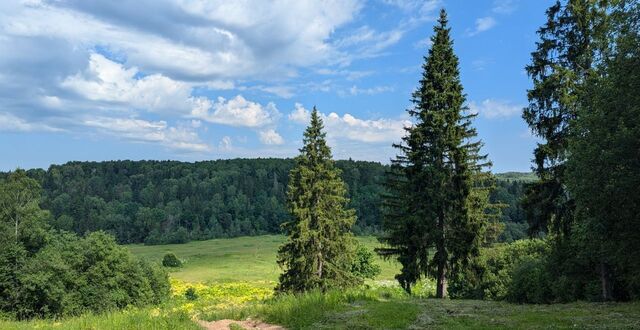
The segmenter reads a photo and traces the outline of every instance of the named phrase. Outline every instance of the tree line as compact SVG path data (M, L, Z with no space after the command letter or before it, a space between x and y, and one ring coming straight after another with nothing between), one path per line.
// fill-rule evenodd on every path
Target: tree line
M53 165L46 170L36 169L27 171L27 175L39 182L42 187L41 207L50 211L52 227L81 234L101 230L112 233L120 243L143 243L150 244L181 243L194 240L252 235L281 233L280 225L291 219L286 207L286 190L289 180L289 172L294 166L293 159L233 159L191 163L174 161L134 161L72 162L61 165ZM335 164L347 186L347 195L350 199L349 206L356 210L357 219L352 230L357 234L372 234L382 231L382 214L381 195L384 189L384 177L388 166L373 162L338 160ZM497 181L498 188L491 194L493 200L506 206L503 216L504 229L500 240L509 241L525 237L527 224L518 201L523 197L524 182L521 175L516 174ZM7 177L8 173L1 173L0 178Z

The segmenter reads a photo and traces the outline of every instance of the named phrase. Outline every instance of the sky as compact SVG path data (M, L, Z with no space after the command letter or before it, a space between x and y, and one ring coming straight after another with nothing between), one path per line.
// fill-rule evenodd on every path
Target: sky
M71 161L136 160L146 159L192 161L235 158L292 157L297 154L310 111L315 105L323 118L328 140L335 158L388 162L396 153L391 143L399 142L410 120L405 110L411 106L410 95L417 86L439 9L447 10L468 107L479 114L473 122L496 172L529 171L536 140L520 116L527 102L526 91L532 85L524 69L537 42L536 31L545 21L545 11L552 0L338 0L318 1L287 0L265 1L146 0L126 1L66 0L7 0L0 3L0 170L42 168Z

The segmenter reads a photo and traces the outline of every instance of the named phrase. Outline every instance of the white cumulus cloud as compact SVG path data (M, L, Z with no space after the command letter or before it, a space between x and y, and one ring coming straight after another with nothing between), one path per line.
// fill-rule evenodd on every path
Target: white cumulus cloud
M357 118L352 115L347 113L341 116L334 112L332 112L327 115L321 112L320 115L323 120L327 135L330 139L340 138L367 143L398 142L404 134L404 128L412 124L408 120L382 119L378 119L374 120ZM304 108L301 104L297 103L295 109L289 114L288 118L292 121L303 124L308 123L309 119L310 111Z
M195 104L191 114L192 117L209 122L229 125L233 126L254 127L260 127L275 123L280 115L274 103L268 103L265 107L259 103L247 100L240 94L229 100L219 96L216 101L212 102L206 98L199 98L195 99Z
M268 145L279 145L284 143L284 140L280 134L278 133L273 129L266 129L268 130L259 131L259 138L262 143Z
M94 53L90 55L88 67L84 72L68 77L62 82L62 86L74 91L89 100L98 101L116 102L136 108L141 108L147 111L162 111L183 112L188 111L191 88L189 84L173 80L160 74L153 74L139 79L135 78L139 72L136 67L126 68L121 64L110 60L99 54Z
M304 108L302 104L300 103L295 103L295 108L288 116L289 120L296 122L296 123L305 124L309 123L310 117L310 111Z

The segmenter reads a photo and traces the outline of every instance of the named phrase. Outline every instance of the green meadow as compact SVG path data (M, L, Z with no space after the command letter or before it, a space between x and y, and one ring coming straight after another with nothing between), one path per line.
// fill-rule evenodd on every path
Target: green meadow
M640 328L640 303L578 303L545 305L520 305L503 302L468 300L441 300L429 298L433 288L429 283L422 283L417 297L408 297L392 280L398 266L394 262L377 259L383 271L378 277L361 288L325 293L313 292L296 296L273 297L271 290L280 272L275 262L277 248L284 241L284 236L266 236L219 239L182 244L149 246L129 245L129 249L138 256L159 263L166 252L174 252L184 263L182 267L170 272L174 293L171 300L158 307L132 307L126 310L97 315L92 314L56 320L0 321L0 329L200 329L197 320L213 321L220 319L256 319L294 329L455 329L462 328L485 329L561 329L602 328L613 329ZM372 249L378 244L374 237L360 237L358 241ZM184 293L188 287L194 287L199 297L192 301L185 298Z
M147 246L140 244L127 246L136 255L151 261L159 262L166 253L171 252L183 261L183 267L171 272L171 277L187 282L220 283L244 281L253 282L276 282L280 271L276 261L277 248L284 242L285 237L277 235L267 235L263 236L241 237L230 239L216 239L204 241L195 241L182 244ZM386 261L378 258L377 262L381 267L381 273L376 280L393 280L399 265L393 261ZM372 250L378 245L377 239L373 237L358 237L359 242Z

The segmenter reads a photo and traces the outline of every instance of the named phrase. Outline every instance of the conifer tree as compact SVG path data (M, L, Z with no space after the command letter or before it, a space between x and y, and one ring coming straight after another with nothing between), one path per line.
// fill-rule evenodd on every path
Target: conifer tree
M287 241L278 251L278 262L284 272L280 276L278 288L278 292L300 292L317 288L324 290L335 287L345 287L356 283L360 280L351 271L356 243L351 230L356 218L354 210L345 208L348 203L346 187L340 176L340 170L335 167L330 148L326 143L322 120L314 106L309 126L304 133L303 146L300 150L300 154L296 159L296 164L289 174L288 197L288 207L292 217L291 221L283 224L283 228L289 237Z
M609 44L606 40L607 12L611 10L611 1L569 0L562 2L558 1L547 10L547 22L537 32L540 37L537 48L532 54L532 61L525 69L533 81L533 88L528 91L529 106L523 110L523 119L527 122L533 133L544 140L534 150L535 172L541 180L530 186L523 204L530 227L530 234L551 233L560 238L569 236L573 222L575 202L566 188L565 165L568 155L568 144L571 122L579 117L577 109L580 94L586 80L593 70L599 59L603 58Z
M450 275L455 275L477 252L483 238L488 216L485 210L489 205L487 192L491 183L490 174L482 171L488 164L485 157L479 154L481 142L473 142L477 132L471 125L471 120L475 115L468 113L459 76L458 59L453 50L446 13L442 10L432 38L432 45L423 65L423 74L419 86L412 96L414 106L407 111L413 119L414 125L407 128L403 142L394 146L399 149L400 155L393 160L387 182L388 194L385 198L385 227L387 235L380 240L388 246L377 251L382 255L395 256L402 265L401 273L396 276L402 287L410 294L412 285L423 276L434 276L437 281L437 297L447 297L447 281ZM435 251L432 257L429 251Z

